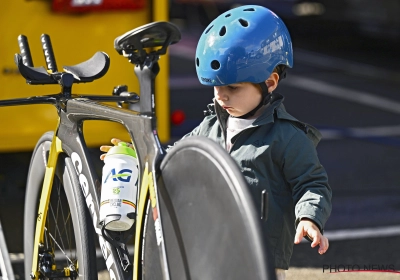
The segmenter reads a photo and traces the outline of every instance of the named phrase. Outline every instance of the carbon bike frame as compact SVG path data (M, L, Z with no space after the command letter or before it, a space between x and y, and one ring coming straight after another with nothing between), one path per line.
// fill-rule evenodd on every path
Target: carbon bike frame
M44 180L40 202L34 242L35 245L32 266L33 279L38 279L38 255L39 245L44 243L44 230L52 183L55 173L58 156L62 152L70 157L75 167L82 191L93 222L94 229L98 235L101 248L111 279L130 279L129 272L125 272L119 259L117 249L103 238L99 218L100 185L101 180L96 173L90 159L83 135L83 121L88 120L101 120L117 122L125 126L130 135L137 154L139 171L138 192L136 218L136 228L133 270L133 279L139 279L139 263L144 220L146 202L150 196L153 213L157 218L155 222L157 242L160 250L161 267L164 279L170 279L159 205L157 185L156 185L160 164L165 153L162 148L157 134L154 104L154 81L159 69L156 61L147 66L141 67L135 67L135 73L139 79L141 96L140 104L133 104L140 106L140 112L117 108L98 103L92 100L113 101L126 101L126 97L111 96L107 99L103 96L89 96L81 97L71 95L72 79L68 73L64 73L65 82L60 83L64 85L60 94L40 97L13 99L0 101L0 106L39 104L52 104L56 106L59 116L59 120L52 143ZM67 81L71 81L70 86Z

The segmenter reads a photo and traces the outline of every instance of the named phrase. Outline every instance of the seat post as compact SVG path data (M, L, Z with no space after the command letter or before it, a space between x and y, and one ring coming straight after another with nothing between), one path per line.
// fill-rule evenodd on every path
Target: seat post
M153 60L147 65L143 65L136 64L134 70L135 74L138 78L140 87L140 113L146 115L155 116L155 79L160 69L157 61Z

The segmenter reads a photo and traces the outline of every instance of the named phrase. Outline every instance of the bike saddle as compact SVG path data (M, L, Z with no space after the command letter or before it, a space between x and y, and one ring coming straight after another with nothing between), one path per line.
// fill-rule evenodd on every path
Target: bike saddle
M108 70L110 65L110 58L106 53L102 52L97 52L93 57L86 61L82 63L72 66L64 66L63 68L65 72L71 73L74 77L74 83L91 82L104 76ZM43 67L36 67L26 66L23 62L23 57L19 54L15 54L15 62L22 76L26 79L28 84L58 84L57 75L62 73L50 73Z
M162 47L154 52L151 52L155 55L162 55L166 53L166 50L169 45L179 42L181 38L181 34L178 28L174 24L167 22L152 22L129 31L118 37L114 41L114 47L119 54L124 55L134 55L143 58L149 54L144 49L149 48Z

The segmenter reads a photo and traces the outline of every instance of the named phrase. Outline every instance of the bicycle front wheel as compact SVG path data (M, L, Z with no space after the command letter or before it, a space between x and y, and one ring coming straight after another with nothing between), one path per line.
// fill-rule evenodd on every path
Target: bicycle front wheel
M39 261L40 279L60 279L61 271L67 268L73 273L65 279L97 279L96 259L93 228L91 219L82 194L77 176L70 158L61 153L58 160L50 198L45 228L44 244L41 244L39 252ZM34 246L40 246L34 243L34 238L36 222L38 215L39 200L41 195L43 180L53 133L45 133L37 144L32 155L27 181L24 215L24 235L25 275L26 279L30 279Z

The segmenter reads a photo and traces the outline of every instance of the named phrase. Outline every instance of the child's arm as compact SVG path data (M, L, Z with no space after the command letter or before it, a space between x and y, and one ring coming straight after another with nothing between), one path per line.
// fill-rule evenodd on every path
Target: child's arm
M298 131L291 139L285 150L283 170L287 183L290 185L293 199L295 203L296 227L296 233L294 241L295 244L299 243L304 236L308 236L312 242L311 246L315 247L319 245L319 253L325 253L329 246L327 238L322 235L324 226L330 214L332 206L331 201L332 192L328 182L328 178L325 170L319 161L315 146L302 131Z

